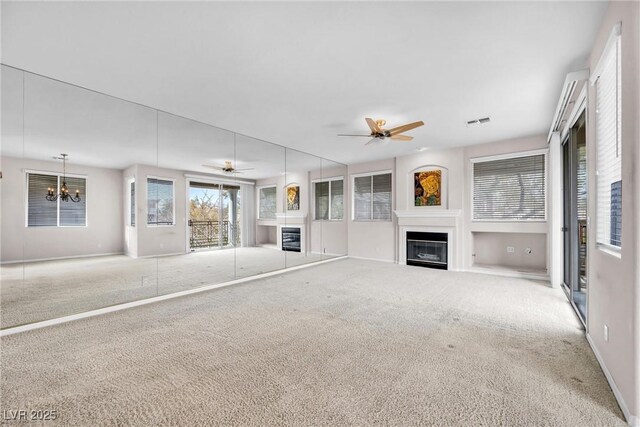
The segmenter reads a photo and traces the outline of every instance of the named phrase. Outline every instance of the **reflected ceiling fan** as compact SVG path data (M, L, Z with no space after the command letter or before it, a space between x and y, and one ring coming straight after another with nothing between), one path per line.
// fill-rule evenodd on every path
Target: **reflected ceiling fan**
M424 121L419 121L388 129L383 128L387 121L381 119L375 120L369 118L365 118L366 121L372 133L368 135L340 134L337 136L358 137L365 137L372 138L364 145L368 145L377 139L383 140L386 138L399 141L411 141L413 137L401 134L413 129L424 125Z
M246 168L238 169L234 168L231 161L226 161L225 160L224 165L219 165L203 164L202 166L209 168L215 169L221 171L225 173L242 173L245 171L255 170L252 168Z

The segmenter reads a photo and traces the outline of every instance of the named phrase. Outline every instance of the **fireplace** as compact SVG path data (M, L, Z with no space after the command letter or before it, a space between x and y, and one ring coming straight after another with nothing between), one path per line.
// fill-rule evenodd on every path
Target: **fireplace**
M285 251L301 252L301 229L298 227L282 227L282 250Z
M414 232L408 231L406 234L406 264L409 265L448 270L448 233L422 232Z

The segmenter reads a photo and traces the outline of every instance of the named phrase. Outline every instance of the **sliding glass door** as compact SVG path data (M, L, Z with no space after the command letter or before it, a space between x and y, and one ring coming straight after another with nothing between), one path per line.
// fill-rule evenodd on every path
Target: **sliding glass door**
M239 227L240 221L240 187L226 184L195 182L191 181L189 185L189 240L190 250L234 247L240 243Z
M583 112L571 129L567 138L563 144L563 176L564 222L563 226L564 238L564 287L572 304L582 321L586 322L587 310L587 192L587 162L585 113Z

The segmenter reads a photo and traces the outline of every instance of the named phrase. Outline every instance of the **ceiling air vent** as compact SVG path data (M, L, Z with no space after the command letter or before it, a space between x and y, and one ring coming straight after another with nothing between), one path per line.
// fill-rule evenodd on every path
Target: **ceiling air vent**
M484 124L488 123L491 121L490 117L483 117L485 118L481 118L472 120L466 122L467 124L467 126Z

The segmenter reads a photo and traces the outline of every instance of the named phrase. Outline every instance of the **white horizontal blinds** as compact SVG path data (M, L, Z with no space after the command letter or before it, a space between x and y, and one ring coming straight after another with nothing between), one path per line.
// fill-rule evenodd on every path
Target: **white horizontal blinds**
M45 197L49 188L53 188L55 193L59 188L57 175L47 175L45 174L27 173L28 185L28 192L27 197L28 201L27 222L27 227L52 226L57 226L57 217L58 201L48 201Z
M543 154L529 156L487 161L481 161L473 163L473 219L478 220L545 220L545 158Z
M341 178L340 180L335 180L330 182L330 216L332 220L342 220L344 217L344 182Z
M276 187L266 187L260 189L259 196L259 219L276 219Z
M372 217L372 176L366 176L362 177L354 177L354 220L370 220Z
M130 182L130 226L134 227L135 225L135 181Z
M83 178L66 177L66 182L70 197L75 197L76 193L76 190L79 190L80 202L66 201L67 202L61 200L59 203L60 210L59 219L59 226L86 226L86 180Z
M372 178L373 198L373 220L381 220L390 221L391 219L392 203L391 193L392 195L391 182L391 174L374 175Z
M620 120L621 98L619 50L620 38L603 57L603 66L596 82L596 131L597 207L597 243L621 247L621 236L622 214L621 204L622 199L620 128Z
M173 225L173 193L173 182L169 180L165 180L154 178L147 178L147 192L148 214L147 223L150 225Z
M391 221L392 202L391 173L379 174L354 178L354 220L380 220Z
M315 220L329 220L329 190L330 182L315 182Z

